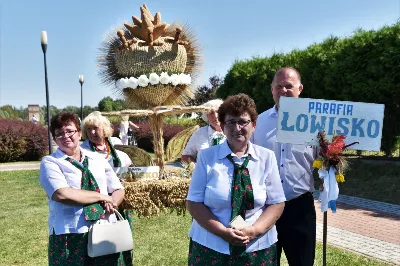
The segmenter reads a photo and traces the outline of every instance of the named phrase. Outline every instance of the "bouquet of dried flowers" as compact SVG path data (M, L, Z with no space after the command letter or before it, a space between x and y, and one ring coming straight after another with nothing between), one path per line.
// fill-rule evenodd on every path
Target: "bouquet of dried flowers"
M342 156L343 154L343 150L348 147L359 142L352 143L348 145L345 144L345 140L346 136L340 135L334 135L331 142L328 141L324 132L318 132L318 138L320 147L320 151L319 153L320 157L316 159L313 163L313 167L319 169L324 168L322 169L329 170L332 166L336 172L335 176L338 183L341 183L345 181L344 177L344 173L348 166L346 159Z

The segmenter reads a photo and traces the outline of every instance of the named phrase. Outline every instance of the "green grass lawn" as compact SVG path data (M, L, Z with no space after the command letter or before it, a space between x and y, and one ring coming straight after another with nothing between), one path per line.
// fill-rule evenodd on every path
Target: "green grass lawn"
M349 164L349 168L345 173L345 182L339 184L340 194L358 197L395 204L400 204L400 197L395 195L400 195L400 162L375 161L371 160L363 160L352 158L348 159ZM315 182L316 186L320 184L320 181L315 170Z
M48 208L45 194L38 182L39 171L35 170L27 171L0 172L0 200L1 204L0 215L0 265L47 265L47 243L48 239L47 228L47 222ZM174 214L164 214L158 217L150 219L142 218L135 218L133 235L135 243L134 256L134 265L187 265L188 239L187 235L191 221L190 215L178 216ZM328 265L388 265L341 249L328 246L327 253ZM322 265L322 245L318 243L315 265ZM287 265L283 257L283 265Z

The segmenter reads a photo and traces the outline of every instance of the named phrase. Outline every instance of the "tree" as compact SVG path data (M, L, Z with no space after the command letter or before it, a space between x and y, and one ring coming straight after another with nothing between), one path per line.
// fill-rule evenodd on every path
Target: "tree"
M20 113L18 109L10 105L3 105L5 106L1 106L0 109L1 110L7 113L8 115L7 119L19 119L20 117Z
M215 75L209 78L209 84L206 84L198 87L194 98L189 101L189 105L197 106L205 103L215 98L215 94L217 90L223 83L223 81L221 77Z
M103 111L108 112L113 111L113 102L114 102L112 98L110 97L105 97L98 103L98 107L99 111Z
M120 99L113 100L112 98L108 96L109 97L105 97L98 103L98 107L99 111L103 111L107 112L114 111L120 111L127 108L125 101Z
M40 120L43 121L43 124L47 125L47 107L48 106L44 105L40 107L40 117L44 120ZM50 105L50 110L49 108L50 115L50 119L54 116L58 114L60 111L56 106Z

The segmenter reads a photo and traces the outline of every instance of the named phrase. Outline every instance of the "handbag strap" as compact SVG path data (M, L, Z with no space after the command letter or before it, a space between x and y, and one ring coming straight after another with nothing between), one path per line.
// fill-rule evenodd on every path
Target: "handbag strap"
M122 221L125 220L121 214L115 209L114 210L114 211L119 221L120 220Z

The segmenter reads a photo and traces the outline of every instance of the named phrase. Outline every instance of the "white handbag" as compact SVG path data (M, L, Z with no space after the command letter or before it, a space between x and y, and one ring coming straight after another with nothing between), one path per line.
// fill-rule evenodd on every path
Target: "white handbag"
M115 209L115 214L119 220L115 222L111 223L101 224L97 223L92 225L89 230L88 239L88 256L92 257L96 257L131 250L133 249L133 243L132 232L129 225L128 221L123 218L119 212Z

